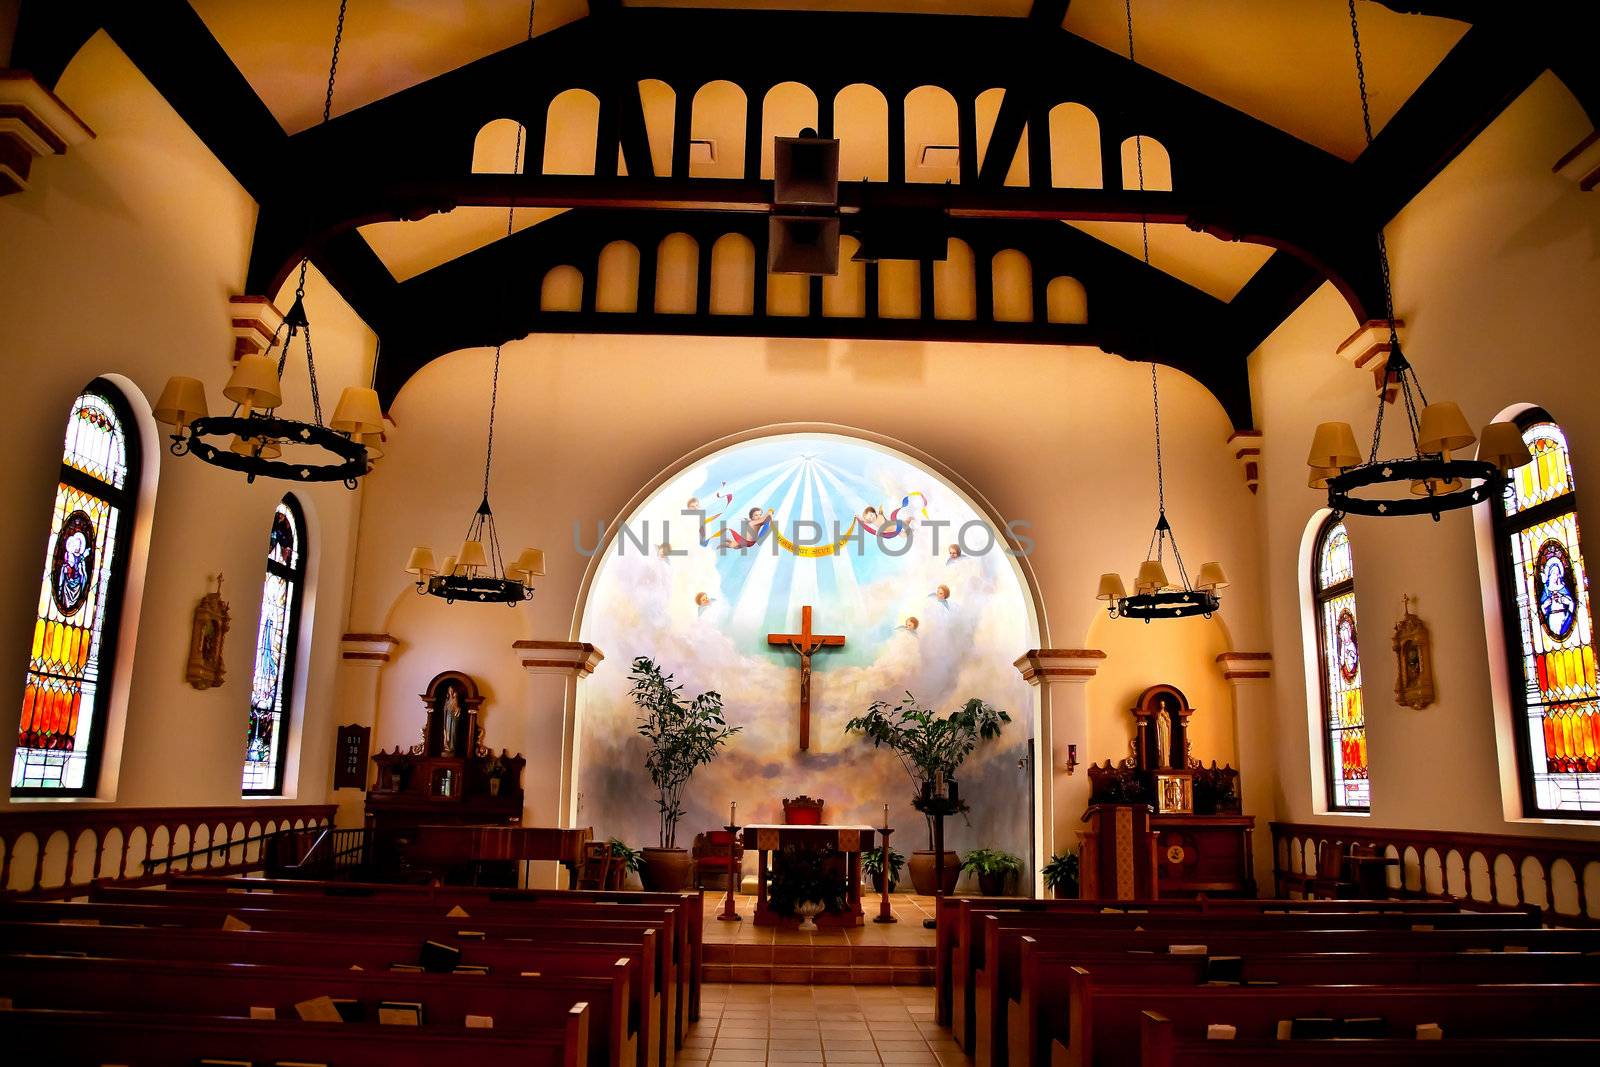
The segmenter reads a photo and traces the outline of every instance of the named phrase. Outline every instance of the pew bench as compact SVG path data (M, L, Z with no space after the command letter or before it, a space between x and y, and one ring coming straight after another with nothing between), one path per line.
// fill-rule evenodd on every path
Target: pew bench
M1269 951L1235 955L1238 981L1290 985L1373 985L1553 983L1600 983L1600 955L1577 952L1470 952L1408 951L1386 952L1312 951ZM1042 948L1030 938L1022 939L1021 989L1007 992L1005 1054L991 1053L991 1060L1015 1067L1041 1067L1048 1062L1051 1041L1068 1042L1069 999L1065 974L1072 965L1088 968L1099 981L1117 985L1201 986L1207 984L1211 957L1199 954L1144 954L1112 949L1092 952L1077 948Z
M1413 1038L1348 1038L1325 1040L1208 1040L1202 1035L1183 1034L1160 1012L1144 1011L1141 1018L1139 1067L1410 1067L1414 1064L1436 1064L1454 1067L1506 1067L1519 1064L1569 1064L1600 1062L1600 1038L1507 1038L1487 1037L1420 1040Z
M1174 987L1100 984L1090 969L1074 965L1068 972L1068 1042L1051 1041L1051 1063L1057 1067L1123 1067L1131 1049L1139 1047L1142 1012L1153 1011L1170 1020L1180 1033L1203 1033L1209 1024L1232 1024L1241 1040L1275 1039L1280 1021L1301 1018L1347 1019L1377 1017L1390 1036L1414 1037L1417 1024L1435 1023L1453 1038L1560 1037L1600 1038L1600 986L1589 984L1545 985L1496 985L1334 986Z
M359 1024L338 1025L287 1020L201 1018L109 1012L17 1010L0 1012L0 1041L9 1049L32 1049L53 1067L100 1067L111 1062L144 1067L195 1067L204 1060L268 1065L283 1062L348 1067L437 1067L441 1064L493 1062L511 1067L583 1067L588 1057L588 1005L578 1001L569 1008L560 1027L543 1034L497 1034L492 1030L450 1030Z

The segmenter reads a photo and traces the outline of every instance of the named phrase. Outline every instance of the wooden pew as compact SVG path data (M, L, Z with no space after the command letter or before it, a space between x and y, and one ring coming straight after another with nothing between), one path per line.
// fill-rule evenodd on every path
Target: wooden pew
M0 899L0 921L66 922L219 929L224 915L233 915L254 929L369 936L404 936L418 943L424 939L461 943L463 930L483 935L483 941L517 939L533 943L585 941L600 936L632 935L642 940L644 930L657 930L657 925L619 918L578 920L554 914L516 921L406 917L370 909L360 914L292 910L286 907L221 909L157 903L68 902ZM676 1039L670 1021L676 1017L679 994L678 978L670 952L656 952L660 1026L655 1041L659 1049L658 1062L668 1067L676 1060ZM272 898L265 896L247 902L258 905ZM152 898L168 897L166 893L150 892Z
M1300 1017L1382 1018L1391 1035L1414 1036L1416 1024L1437 1023L1452 1037L1600 1037L1600 986L1585 984L1551 985L1486 985L1210 987L1163 987L1144 985L1105 985L1096 982L1092 970L1075 966L1068 973L1069 1012L1067 1045L1052 1041L1052 1063L1058 1067L1123 1067L1140 1041L1141 1012L1156 1011L1186 1034L1202 1030L1209 1024L1233 1024L1242 1040L1274 1038L1278 1021Z
M1506 1067L1518 1064L1573 1064L1600 1061L1600 1039L1570 1038L1509 1038L1487 1037L1419 1041L1413 1038L1313 1040L1207 1040L1202 1036L1180 1035L1170 1020L1156 1011L1142 1011L1139 1067L1365 1067L1409 1067L1414 1064L1447 1064L1451 1067Z
M1297 900L1241 898L1209 898L1119 902L1071 899L1027 899L1008 897L945 897L939 901L936 923L936 1019L943 1025L956 1026L965 1008L953 1000L952 970L959 970L961 955L972 941L976 915L984 912L1015 911L1037 913L1097 914L1118 912L1177 913L1238 913L1348 911L1356 908L1398 913L1456 911L1461 909L1456 901L1422 900Z
M1407 930L1419 925L1432 928L1535 927L1541 919L1535 910L1484 913L1450 912L1409 913L1297 910L1283 913L1149 913L995 912L975 914L976 931L952 978L954 1004L963 1005L959 1021L966 1025L952 1028L955 1038L966 1051L977 1054L980 1031L987 1029L993 1041L1004 1041L1004 1004L996 992L997 967L1016 968L1017 939L1024 934L1049 931L1168 930L1173 941L1186 941L1201 931L1239 929L1288 930L1378 929Z
M699 1018L700 988L703 958L704 901L699 890L675 893L642 891L530 890L356 882L328 882L286 879L266 879L182 873L169 880L168 889L233 889L268 890L280 893L316 893L346 897L391 897L414 896L456 902L484 898L494 902L549 903L558 905L569 902L644 904L678 907L679 971L685 970L681 960L689 960L689 995L683 1006L683 1026Z
M100 1067L111 1062L149 1067L193 1067L205 1058L263 1063L294 1062L349 1067L434 1067L448 1063L489 1063L520 1067L582 1067L587 1061L589 1008L579 1001L569 1009L559 1030L537 1035L496 1034L493 1030L449 1030L355 1024L342 1025L284 1020L265 1021L117 1013L17 1010L0 1012L0 1041L7 1049L41 1049L51 1067Z
M1357 984L1361 985L1476 984L1600 982L1600 956L1574 951L1545 952L1355 951L1286 951L1276 947L1259 952L1217 954L1238 955L1241 980L1289 985ZM1042 948L1029 937L1022 940L1021 990L1007 993L1007 1053L1003 1061L1013 1067L1040 1067L1048 1063L1051 1041L1068 1041L1069 1000L1064 975L1072 965L1084 967L1107 984L1200 985L1206 982L1209 956L1130 953L1110 947L1088 952L1080 947Z
M699 1017L704 907L699 893L657 893L523 890L449 886L406 886L381 883L349 883L186 876L169 881L167 892L180 891L187 902L233 908L242 890L255 897L300 900L307 909L350 907L360 900L425 911L434 907L440 915L459 905L471 915L521 915L525 911L577 913L587 917L610 915L617 904L628 905L625 913L634 917L659 916L666 929L672 932L671 949L682 988L676 1000L672 1040L680 1048L689 1023ZM92 900L145 902L155 890L101 885L91 891Z
M290 932L207 930L65 925L46 923L0 923L0 946L10 953L75 953L122 958L269 965L344 972L355 966L374 973L387 973L391 963L418 963L420 943L411 939L329 935L303 935ZM626 968L630 1001L626 1029L636 1049L637 1067L648 1067L659 1058L661 997L653 985L655 933L647 930L642 947L636 942L547 944L464 941L458 944L462 963L489 967L491 975L504 976L535 970L545 977L605 977L620 958Z
M632 1067L637 1058L636 1042L628 1030L627 961L618 959L607 977L529 977L310 970L254 965L119 959L0 955L0 985L18 1009L89 1010L206 1017L247 1017L253 1007L272 1008L280 1019L296 1019L295 1004L322 996L355 1001L362 1007L365 1021L377 1022L379 1004L385 1000L422 1003L424 1029L465 1029L467 1015L489 1016L495 1031L530 1036L563 1028L567 1012L576 1001L589 1004L588 1067Z
M666 892L619 890L538 890L353 882L330 882L284 879L267 879L182 873L175 876L166 883L168 889L266 889L278 893L301 892L350 897L420 896L453 901L480 899L534 903L573 902L643 904L678 907L680 912L680 942L686 947L694 978L686 1008L690 1020L698 1019L704 919L703 895L700 891Z

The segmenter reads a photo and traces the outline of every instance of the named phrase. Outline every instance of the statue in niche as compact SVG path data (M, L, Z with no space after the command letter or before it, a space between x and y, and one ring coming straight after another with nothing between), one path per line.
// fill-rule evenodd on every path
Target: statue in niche
M1172 727L1170 713L1164 700L1157 701L1158 711L1155 722L1157 743L1156 748L1157 766L1162 769L1170 769L1172 765L1171 755L1172 747Z
M456 755L462 711L459 686L446 685L441 709L442 719L442 754L447 756Z

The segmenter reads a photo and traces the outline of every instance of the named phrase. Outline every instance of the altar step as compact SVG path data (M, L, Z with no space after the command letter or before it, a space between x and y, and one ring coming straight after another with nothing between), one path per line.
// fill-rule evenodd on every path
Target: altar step
M932 946L707 943L704 947L704 981L711 982L770 984L887 985L925 986L934 984L934 950Z

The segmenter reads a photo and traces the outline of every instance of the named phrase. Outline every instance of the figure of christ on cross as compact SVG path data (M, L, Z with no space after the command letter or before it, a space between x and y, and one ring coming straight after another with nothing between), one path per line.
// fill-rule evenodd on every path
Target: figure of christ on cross
M802 609L801 633L774 633L767 636L770 645L783 646L799 655L801 675L800 684L800 708L799 747L801 751L809 750L810 726L810 684L812 655L825 647L839 647L845 644L846 638L842 635L812 634L812 607L806 604Z

